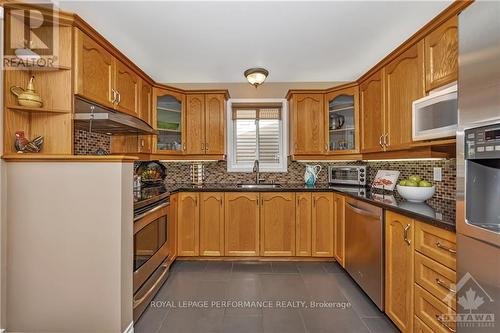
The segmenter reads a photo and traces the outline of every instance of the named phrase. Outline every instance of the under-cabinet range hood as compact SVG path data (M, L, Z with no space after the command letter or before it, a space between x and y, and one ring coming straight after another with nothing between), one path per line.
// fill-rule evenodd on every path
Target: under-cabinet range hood
M77 96L75 99L75 112L74 119L75 127L87 131L114 135L112 134L127 135L150 134L157 134L153 128L143 121L132 116L106 108L88 101Z

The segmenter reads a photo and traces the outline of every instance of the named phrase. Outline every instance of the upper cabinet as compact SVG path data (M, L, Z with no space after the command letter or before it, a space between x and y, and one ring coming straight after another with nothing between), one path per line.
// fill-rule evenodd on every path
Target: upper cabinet
M362 133L361 152L378 152L383 150L382 137L384 133L384 116L383 93L382 71L380 70L373 74L360 84L360 92L361 122Z
M153 89L151 85L147 82L145 80L141 80L140 97L139 114L139 118L146 122L151 126L153 126L152 119L152 99Z
M385 133L382 142L386 149L404 149L410 147L412 140L412 105L413 101L422 97L425 95L424 80L423 41L420 41L401 54L387 65L386 64L384 77L385 87L385 102L386 120Z
M115 70L114 85L117 96L115 103L117 110L134 116L139 117L139 101L140 81L139 77L135 72L120 61L115 58Z
M185 104L185 95L180 93L163 89L155 89L154 97L156 110L153 113L153 127L157 129L158 133L154 151L158 153L163 153L180 154L186 151L186 146L184 129L185 121L185 114L184 110Z
M204 94L188 94L186 100L187 104L186 111L186 132L189 139L186 143L186 152L189 154L203 154L205 150L205 142L204 138L205 134L204 125L204 116L205 98Z
M327 93L325 97L327 110L325 123L327 126L327 134L326 138L327 146L327 152L332 153L350 153L359 151L359 119L358 96L358 86L337 90Z
M424 38L425 54L425 77L426 91L432 90L441 86L457 80L458 74L458 20L456 15L431 32Z
M319 154L326 152L325 138L324 99L324 94L320 93L300 93L291 95L289 106L290 106L290 149L291 153L296 155Z

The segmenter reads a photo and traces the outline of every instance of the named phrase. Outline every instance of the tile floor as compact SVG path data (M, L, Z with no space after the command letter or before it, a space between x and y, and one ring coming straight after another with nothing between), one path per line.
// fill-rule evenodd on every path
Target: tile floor
M172 267L171 274L155 298L156 307L150 306L134 326L134 333L304 333L349 332L362 333L382 333L398 332L397 328L378 309L337 263L299 262L202 262L177 261ZM335 303L336 308L311 308L311 302L318 304ZM222 301L249 301L245 307L239 307L236 302L222 306ZM195 305L187 305L186 301L200 301ZM296 301L287 303L281 301Z

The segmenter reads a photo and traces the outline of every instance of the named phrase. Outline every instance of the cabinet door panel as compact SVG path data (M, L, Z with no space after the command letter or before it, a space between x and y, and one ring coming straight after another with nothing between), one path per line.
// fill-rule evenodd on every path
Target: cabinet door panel
M296 253L297 256L311 256L311 230L312 208L312 200L311 193L302 193L298 192L296 195Z
M140 84L138 75L131 69L120 61L115 59L115 88L119 94L119 99L116 105L116 109L121 112L127 113L134 116L139 117L139 94Z
M293 97L293 128L294 126L293 135L293 150L294 154L320 154L325 152L325 130L324 119L323 94L298 94Z
M386 66L385 70L386 120L386 130L389 134L387 142L387 149L400 149L409 147L412 141L412 102L424 96L423 51L423 40L406 51Z
M225 214L225 256L259 256L259 193L225 193Z
M334 246L334 255L338 262L342 267L345 267L344 255L345 251L345 197L336 193L334 196L334 212L335 216L334 221L334 233L335 237Z
M76 28L75 51L75 93L79 95L102 105L113 108L112 100L113 76L113 56L91 38Z
M378 71L363 82L360 86L360 103L362 118L362 134L361 138L362 142L361 146L362 152L373 152L382 151L381 138L384 133L384 119L383 96L383 90L382 75L381 71Z
M312 193L312 199L313 203L312 212L312 257L333 257L333 253L334 231L333 226L334 214L333 193Z
M140 119L141 119L147 123L152 126L152 87L149 83L144 80L141 80L140 104L139 107L139 115Z
M413 308L414 259L413 255L414 245L414 221L404 216L389 211L386 213L385 230L385 311L388 316L403 333L412 331L413 323Z
M177 225L178 233L178 256L199 256L199 218L198 193L179 193L178 202L178 227Z
M224 210L223 206L224 196L221 192L214 193L200 193L200 256L222 256L224 253Z
M177 193L170 196L169 216L168 230L169 253L171 257L171 260L175 260L177 256L177 235L178 213L178 198L179 194Z
M225 152L224 144L225 140L225 96L222 94L207 94L205 97L205 150L206 154L224 154Z
M425 60L426 82L426 90L429 91L437 88L441 86L457 80L458 72L458 18L454 16L435 30L425 37L424 41L425 47Z
M260 224L261 222L260 243L260 252L262 256L295 256L295 197L294 193L261 193Z
M205 145L204 130L204 116L205 100L203 94L197 94L193 95L187 95L186 122L186 154L203 154Z

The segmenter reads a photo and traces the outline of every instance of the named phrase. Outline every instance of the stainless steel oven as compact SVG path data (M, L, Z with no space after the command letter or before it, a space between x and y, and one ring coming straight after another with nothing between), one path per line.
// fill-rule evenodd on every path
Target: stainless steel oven
M140 316L159 289L167 277L169 267L173 259L170 257L169 239L174 236L169 234L169 201L168 197L155 201L149 200L147 205L134 209L134 260L133 265L134 269L133 280L134 299L133 303L134 313L134 320L137 320Z
M367 166L346 165L344 166L329 166L328 169L329 183L334 184L355 185L362 186L366 185L367 179Z

